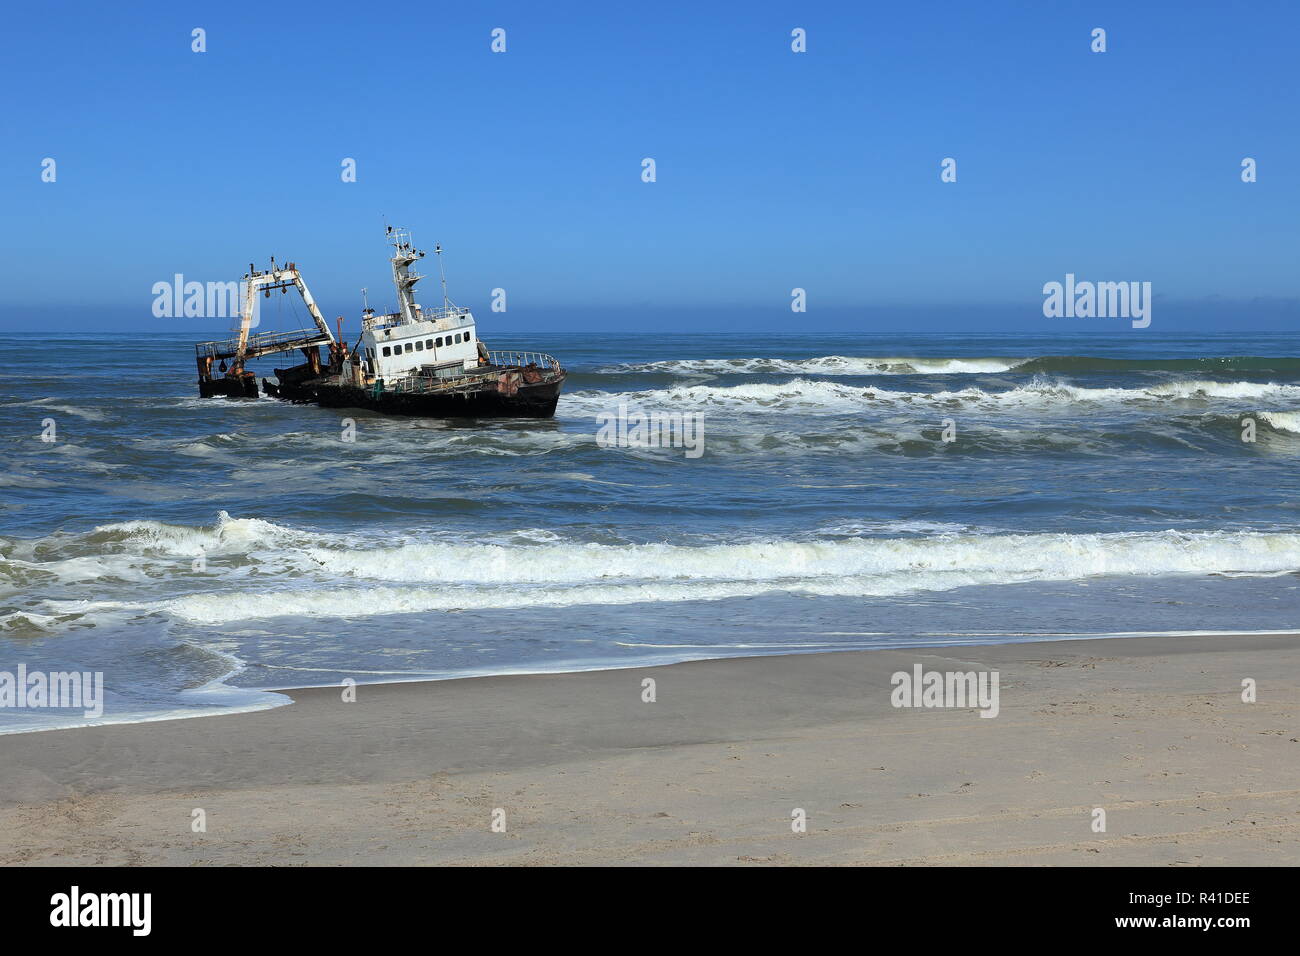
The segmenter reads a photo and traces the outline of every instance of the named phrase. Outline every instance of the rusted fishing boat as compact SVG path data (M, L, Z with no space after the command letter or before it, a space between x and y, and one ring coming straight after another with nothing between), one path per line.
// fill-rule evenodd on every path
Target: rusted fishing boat
M472 311L454 305L449 299L438 246L443 298L441 308L423 308L415 299L415 284L423 277L411 268L426 254L414 247L408 233L388 226L387 235L394 252L391 260L398 310L381 316L366 305L362 311L360 336L351 348L331 331L294 262L260 271L252 267L244 277L244 301L238 334L232 339L199 343L195 348L201 397L256 398L260 392L256 375L245 367L249 361L281 353L302 352L303 363L274 370L276 382L263 378L262 390L271 397L329 407L364 408L387 414L448 418L552 417L567 374L554 357L540 352L491 350L480 340ZM299 292L315 327L288 332L252 332L257 293L269 296L275 290Z

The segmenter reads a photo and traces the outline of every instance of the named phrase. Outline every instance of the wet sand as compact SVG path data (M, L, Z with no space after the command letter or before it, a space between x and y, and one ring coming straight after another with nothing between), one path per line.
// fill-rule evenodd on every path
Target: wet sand
M1300 635L1138 638L744 658L638 669L360 686L353 704L336 688L290 691L293 705L251 714L0 736L0 864L693 864L1300 865ZM891 706L891 675L919 664L927 671L998 671L1001 712L988 720L971 709L902 709ZM1241 701L1244 678L1258 681L1257 702ZM643 702L643 679L655 680L655 702ZM1106 810L1106 832L1092 829L1096 807ZM806 813L806 833L791 828L796 810ZM193 832L195 810L202 810L207 832Z

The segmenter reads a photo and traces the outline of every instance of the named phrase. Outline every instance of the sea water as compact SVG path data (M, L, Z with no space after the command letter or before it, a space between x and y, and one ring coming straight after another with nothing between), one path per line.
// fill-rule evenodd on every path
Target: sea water
M1108 635L1271 632L1300 628L1300 336L971 336L579 335L489 335L490 347L540 349L558 356L571 373L553 421L433 421L256 400L198 399L189 337L133 337L86 352L75 338L29 348L23 336L5 336L0 386L0 671L103 673L106 701L98 719L70 709L0 708L0 732L243 710L286 703L275 688L642 665L703 658L895 646L954 645ZM602 441L600 427L618 411L691 416L702 438L697 455L681 445Z

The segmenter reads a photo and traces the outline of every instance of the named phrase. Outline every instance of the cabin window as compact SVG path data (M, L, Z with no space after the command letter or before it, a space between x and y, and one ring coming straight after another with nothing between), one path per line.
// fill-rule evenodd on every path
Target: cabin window
M458 333L455 337L455 344L460 344L462 340L462 336Z
M423 351L424 345L422 340L417 340L415 344L415 349L418 353L418 351Z
M413 344L409 342L405 344L405 352L410 354L413 350Z
M427 349L432 350L434 347L434 341L431 337L431 339L426 340L425 345Z
M464 333L464 340L467 342L471 341L472 332L468 331Z
M444 345L442 336L436 339L436 346L440 348Z
M382 352L383 356L388 357L391 355L391 348L388 346L384 346Z

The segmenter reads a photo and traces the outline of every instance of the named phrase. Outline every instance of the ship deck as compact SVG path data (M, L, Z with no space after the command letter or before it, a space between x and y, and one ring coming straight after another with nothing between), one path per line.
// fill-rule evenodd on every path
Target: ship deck
M244 354L247 360L281 352L288 352L313 346L328 345L332 340L331 336L315 328L281 332L268 331L250 335ZM216 361L234 358L238 353L238 336L228 339L197 343L196 354L201 358L209 357Z

